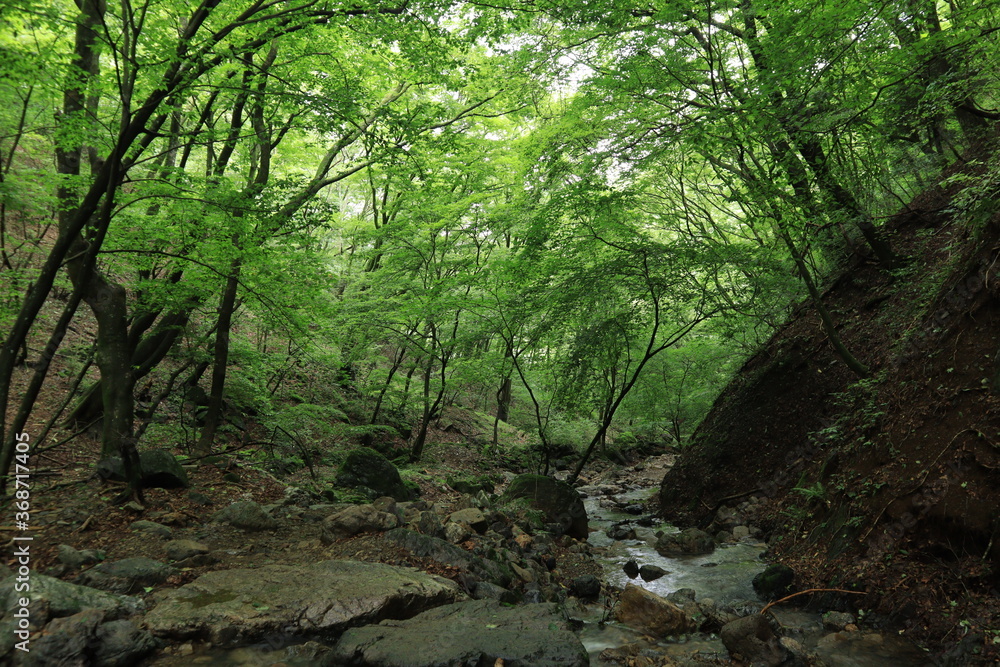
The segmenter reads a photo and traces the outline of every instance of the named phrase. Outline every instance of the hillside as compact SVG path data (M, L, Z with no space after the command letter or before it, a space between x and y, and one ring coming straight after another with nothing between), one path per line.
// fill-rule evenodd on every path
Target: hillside
M762 350L749 359L721 396L674 468L663 478L660 494L663 515L681 524L709 525L720 506L735 507L754 494L768 500L756 520L768 527L773 558L794 568L799 589L845 587L866 592L864 596L843 596L842 603L875 614L881 623L949 655L952 664L968 664L1000 655L1000 608L995 597L1000 583L998 525L1000 446L1000 222L993 188L982 166L997 158L985 151L945 173L940 185L923 193L886 224L893 242L907 258L904 268L887 273L863 256L856 256L830 283L822 298L838 322L844 342L873 372L861 382L835 354L809 301L800 305Z

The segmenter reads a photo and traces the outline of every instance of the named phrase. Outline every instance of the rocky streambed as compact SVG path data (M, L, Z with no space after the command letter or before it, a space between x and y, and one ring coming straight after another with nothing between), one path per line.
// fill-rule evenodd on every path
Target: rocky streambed
M56 578L33 572L29 628L20 628L16 579L10 572L0 585L0 602L8 612L0 622L0 652L6 662L24 665L78 664L109 665L339 665L421 667L428 665L483 665L526 666L726 664L734 653L761 665L916 665L925 663L923 653L893 637L862 631L847 614L821 616L777 607L766 615L752 581L764 572L763 545L753 527L739 523L739 509L721 511L714 535L675 529L649 516L645 502L668 459L658 463L574 490L549 478L528 475L511 479L499 498L474 488L448 503L383 496L361 505L316 502L316 498L290 489L281 502L263 506L248 500L235 502L205 517L206 522L180 531L143 519L132 527L163 560L141 557L106 560L103 553L60 547ZM268 558L240 567L229 554L253 553L285 540L296 539L315 559ZM15 651L14 645L24 631L31 637L31 653Z

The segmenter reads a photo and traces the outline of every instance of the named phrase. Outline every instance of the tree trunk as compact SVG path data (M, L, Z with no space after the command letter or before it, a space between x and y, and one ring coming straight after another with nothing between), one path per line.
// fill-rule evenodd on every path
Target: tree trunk
M220 303L218 323L214 348L214 361L212 376L212 383L205 423L199 440L195 447L196 456L205 456L211 453L215 435L222 419L223 398L227 369L232 317L235 309L241 265L238 259L232 263L230 274Z

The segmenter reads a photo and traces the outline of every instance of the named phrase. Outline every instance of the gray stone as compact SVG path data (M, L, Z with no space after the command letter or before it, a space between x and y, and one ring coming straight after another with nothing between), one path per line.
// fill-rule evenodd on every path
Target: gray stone
M226 523L235 527L250 531L275 530L278 525L276 520L272 517L257 503L253 501L237 501L216 513L212 518L212 522Z
M177 539L166 543L165 548L165 552L169 560L178 561L184 560L196 555L207 554L210 550L206 545L190 539Z
M784 647L767 620L763 615L755 614L732 621L723 626L719 636L732 657L751 664L773 666L782 665L790 656L788 649Z
M136 613L143 609L143 602L136 598L117 595L85 586L81 586L32 572L31 577L31 597L34 602L44 602L53 618L74 615L86 609L98 609L104 611L106 618L119 618ZM0 609L14 609L18 599L24 595L15 589L17 583L16 578L9 578L0 583Z
M18 652L18 664L24 667L44 667L56 665L70 667L87 665L89 661L85 655L92 641L96 629L103 619L104 612L97 609L88 609L73 615L54 619L45 626L45 631L31 641L28 653Z
M172 528L152 521L144 520L139 520L131 523L130 526L133 530L137 530L150 533L158 536L164 539L170 539L172 536Z
M823 625L825 629L837 632L844 630L847 625L855 624L856 620L854 616L845 612L830 611L822 615Z
M697 528L689 528L678 533L670 534L665 534L658 538L654 548L659 554L668 557L674 557L690 555L700 555L712 553L715 548L715 542L711 535Z
M620 622L657 637L681 635L696 630L699 624L675 604L649 591L629 583L625 586L615 610L615 617Z
M546 476L526 474L517 476L512 482L503 496L503 500L508 501L526 499L531 507L542 512L547 523L558 525L560 532L585 541L589 535L588 517L582 499L575 489L568 484Z
M473 591L473 597L478 600L489 599L508 604L515 604L519 602L519 596L513 592L507 589L487 581L480 581L475 584Z
M750 536L750 529L746 526L741 525L733 528L732 533L734 539L739 540L746 538Z
M158 561L142 557L135 557L112 562L104 562L91 569L84 572L78 577L77 584L125 595L140 593L144 588L165 582L168 577L178 573L178 570Z
M189 486L187 473L172 454L165 450L150 450L140 452L140 474L142 486L148 488L176 488ZM99 476L104 479L117 482L125 482L124 467L120 457L109 457L98 462L96 469Z
M350 506L324 519L322 526L321 538L322 544L329 545L339 539L350 537L362 532L383 531L398 527L399 521L395 515L378 509L372 504Z
M444 537L444 525L437 513L431 510L420 512L415 521L409 522L409 527L414 530L425 535L436 537Z
M463 542L471 536L470 530L463 525L453 522L449 522L445 524L444 531L444 537L449 543L456 544Z
M407 621L387 621L378 625L348 630L335 647L336 664L362 665L368 667L420 667L454 665L502 665L509 667L584 667L590 664L586 650L554 603L515 607L505 607L493 601L481 600L451 604L425 612Z
M595 600L599 597L601 590L601 582L595 575L582 575L573 579L570 589L575 596L581 599L588 600Z
M341 466L335 479L335 485L352 489L364 494L373 500L381 496L389 496L399 501L407 501L414 497L414 492L404 484L396 468L389 460L373 449L363 447L349 452Z
M57 545L57 560L72 569L77 569L85 565L91 565L101 562L105 556L104 552L92 549L89 549L80 551L69 545Z
M177 589L161 591L154 595L156 606L145 617L146 626L156 636L177 639L206 639L220 646L230 646L259 640L272 633L294 636L327 636L338 633L349 627L374 623L387 618L407 618L429 608L456 601L462 596L457 585L450 581L410 569L381 564L350 561L325 561L309 565L267 565L252 569L222 570L206 573L196 580Z
M475 507L471 507L451 513L448 518L449 521L465 524L478 533L483 535L489 526L488 520L481 510Z
M480 579L487 580L506 588L510 585L514 577L510 568L496 561L480 557L442 539L418 533L405 528L397 528L386 533L386 538L404 547L415 555L430 558L442 564L466 570Z
M130 620L117 620L102 624L96 629L95 640L97 646L94 656L93 664L103 667L131 667L139 663L141 659L157 650L162 644L148 632L140 628Z

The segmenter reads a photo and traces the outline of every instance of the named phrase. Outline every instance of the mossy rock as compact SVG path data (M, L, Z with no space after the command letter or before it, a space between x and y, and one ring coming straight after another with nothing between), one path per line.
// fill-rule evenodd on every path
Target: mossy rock
M578 492L568 484L543 475L523 474L514 479L503 496L502 501L524 499L528 501L531 507L542 512L547 522L558 525L563 533L577 539L586 540L589 534L588 516L582 500Z
M338 472L334 482L336 486L354 490L372 500L379 497L389 496L399 501L406 501L415 498L418 494L402 480L396 467L382 455L373 449L366 447L362 447L348 453Z

